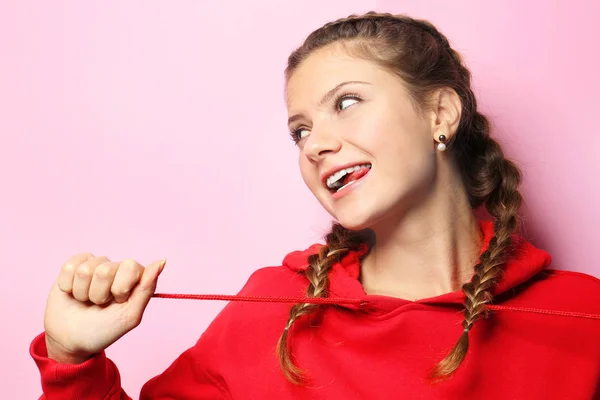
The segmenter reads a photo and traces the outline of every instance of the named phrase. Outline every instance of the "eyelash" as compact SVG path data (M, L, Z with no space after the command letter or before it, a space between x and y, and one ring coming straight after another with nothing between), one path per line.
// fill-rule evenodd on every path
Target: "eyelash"
M360 102L363 99L359 95L352 93L341 93L335 96L333 103L337 113L344 111L339 109L340 103L343 100L350 99L354 99ZM300 132L306 128L300 127L295 129L290 132L291 139L294 143L298 143L300 139Z

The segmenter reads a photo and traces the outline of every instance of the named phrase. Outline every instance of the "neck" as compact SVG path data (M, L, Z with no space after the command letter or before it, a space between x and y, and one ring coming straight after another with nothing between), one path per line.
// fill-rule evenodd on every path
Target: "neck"
M419 299L433 297L458 290L472 278L481 250L483 236L464 190L436 190L416 208L396 219L386 218L384 222L373 227L376 237L376 244L362 263L361 280L366 293L398 297L413 301Z

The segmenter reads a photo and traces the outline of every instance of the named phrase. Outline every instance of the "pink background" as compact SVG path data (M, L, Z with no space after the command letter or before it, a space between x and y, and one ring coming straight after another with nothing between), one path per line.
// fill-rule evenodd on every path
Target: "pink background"
M287 135L282 73L288 53L313 29L330 20L371 9L405 13L435 22L467 60L482 109L490 115L508 154L519 162L525 173L527 236L537 245L552 252L555 267L600 275L595 229L600 221L600 164L598 157L599 59L596 50L600 31L594 17L600 14L598 2L502 2L502 6L480 1L238 1L38 2L5 0L0 6L0 179L3 189L0 201L0 245L2 256L0 379L3 398L33 399L40 395L38 372L28 354L29 343L42 329L46 295L63 261L75 252L90 251L117 259L132 257L144 263L165 257L169 258L158 291L182 293L236 293L255 268L278 264L287 252L319 240L330 220L304 186L297 167L297 152ZM224 303L153 299L140 326L107 351L120 367L125 389L136 399L142 383L165 369L178 354L193 344Z

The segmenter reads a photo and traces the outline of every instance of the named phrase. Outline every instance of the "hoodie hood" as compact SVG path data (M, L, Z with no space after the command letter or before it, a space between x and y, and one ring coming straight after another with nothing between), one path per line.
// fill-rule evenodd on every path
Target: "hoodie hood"
M329 276L329 297L360 299L368 303L373 307L383 311L392 309L408 303L433 304L463 304L465 299L464 293L460 290L429 298L413 301L385 296L375 295L367 295L359 280L360 272L360 260L368 251L368 247L365 243L357 250L351 251L338 262L332 266ZM551 256L546 252L535 247L521 236L513 234L513 250L503 269L503 273L494 291L494 295L499 295L531 279L550 264ZM305 250L290 253L283 259L283 266L302 274L309 267L308 258L311 254L316 254L323 244L314 244ZM480 255L487 250L490 242L494 235L494 221L481 219L478 223L483 235L483 241ZM349 304L340 306L356 309L361 307L357 305Z

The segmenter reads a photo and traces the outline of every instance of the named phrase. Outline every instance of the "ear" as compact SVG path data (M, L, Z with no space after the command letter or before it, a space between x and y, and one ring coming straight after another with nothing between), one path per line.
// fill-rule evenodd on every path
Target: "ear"
M462 110L462 103L460 98L456 92L450 88L442 88L435 92L432 99L432 112L431 116L433 139L437 141L440 135L444 134L449 141L456 132L460 122Z

